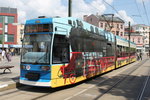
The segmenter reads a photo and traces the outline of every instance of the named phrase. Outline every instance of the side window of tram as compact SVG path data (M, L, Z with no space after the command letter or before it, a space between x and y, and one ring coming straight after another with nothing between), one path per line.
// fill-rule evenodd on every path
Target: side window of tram
M68 40L64 37L66 36L62 36L58 35L60 36L55 36L53 47L53 54L52 52L53 58L53 63L58 63L56 64L61 63L68 63L69 61L69 45Z

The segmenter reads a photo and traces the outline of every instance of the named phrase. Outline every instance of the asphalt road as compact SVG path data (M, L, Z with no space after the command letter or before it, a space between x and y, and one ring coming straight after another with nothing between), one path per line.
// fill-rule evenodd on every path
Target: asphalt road
M33 87L29 86L25 86L18 88L1 92L0 93L0 100L49 100L150 100L150 77L149 79L150 73L150 59L144 59L144 60L133 63L118 69L105 74L83 82L76 84L72 86L62 87L53 89L51 88Z

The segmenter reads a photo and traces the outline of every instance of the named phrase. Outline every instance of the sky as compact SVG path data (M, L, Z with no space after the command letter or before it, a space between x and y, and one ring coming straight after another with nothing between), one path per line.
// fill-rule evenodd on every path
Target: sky
M100 15L105 14L114 14L124 20L126 24L130 21L132 25L137 24L141 24L150 25L150 9L149 4L150 6L150 0L72 0L72 17L81 18L82 20L83 16L83 15L98 14ZM24 20L36 18L39 16L55 17L53 16L67 17L68 15L68 0L0 0L0 7L9 7L16 8L18 9L19 23L23 23L26 21Z

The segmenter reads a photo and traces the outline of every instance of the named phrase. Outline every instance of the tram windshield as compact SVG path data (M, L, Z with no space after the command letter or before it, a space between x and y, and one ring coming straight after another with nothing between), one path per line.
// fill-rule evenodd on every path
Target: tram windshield
M35 34L31 35L25 35L23 41L22 57L21 62L24 63L29 63L38 64L36 63L45 64L49 64L50 62L49 63L50 59L50 50L51 40L52 36L48 34Z

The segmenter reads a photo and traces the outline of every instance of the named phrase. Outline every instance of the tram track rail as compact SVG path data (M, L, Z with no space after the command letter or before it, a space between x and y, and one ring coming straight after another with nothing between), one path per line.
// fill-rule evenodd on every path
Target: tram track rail
M109 92L114 88L123 82L128 76L134 72L144 64L147 60L146 58L145 60L140 63L139 63L133 66L137 66L135 68L127 73L125 74L127 75L121 76L121 78L117 81L112 85L112 86L108 88L102 93L93 100L97 100L107 93ZM108 80L110 80L108 79L103 82L106 82ZM143 100L141 99L136 99L139 100ZM114 78L112 76L112 78L110 78L110 79ZM102 84L101 82L99 85ZM115 77L117 76L113 76Z
M143 100L145 91L147 86L148 86L148 81L150 81L150 69L149 71L146 78L145 79L145 80L143 84L143 86L142 86L137 99L135 100Z

